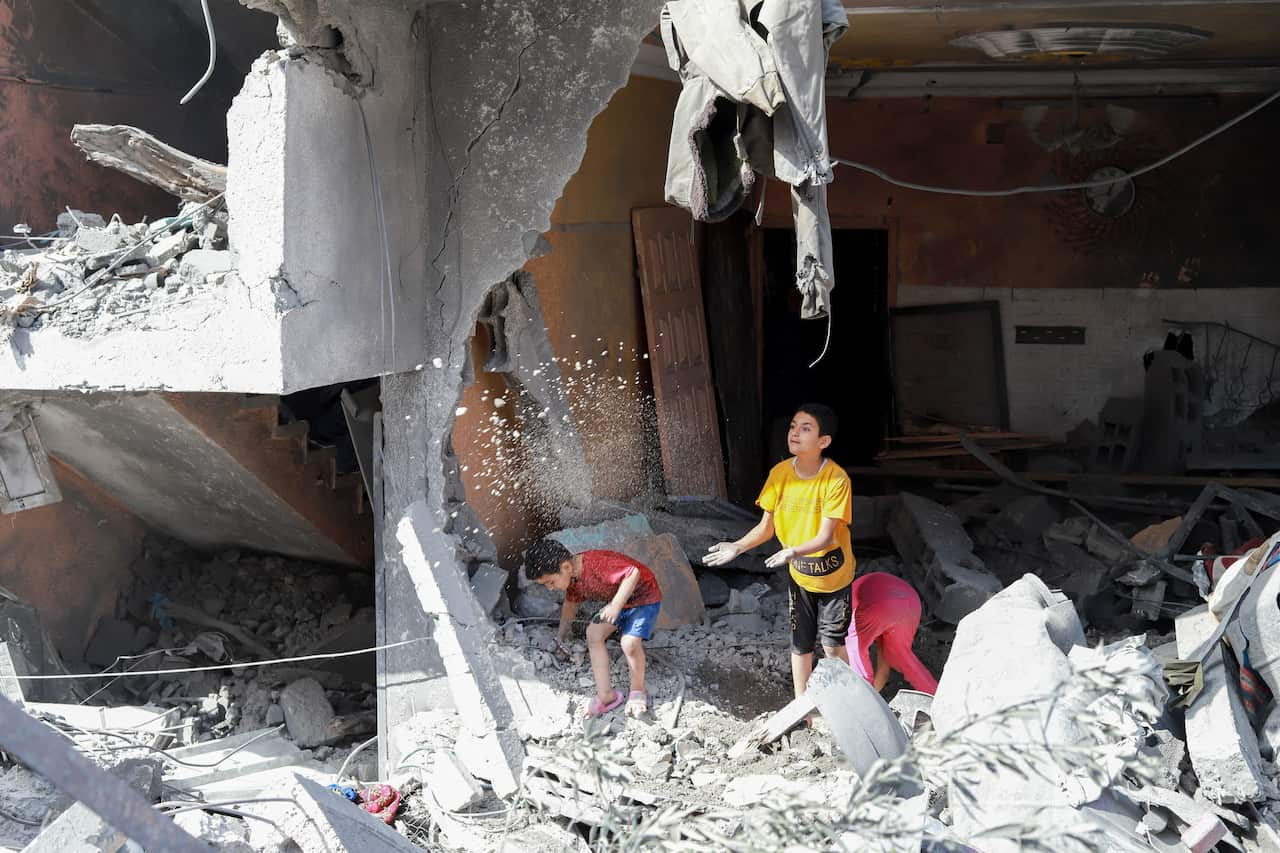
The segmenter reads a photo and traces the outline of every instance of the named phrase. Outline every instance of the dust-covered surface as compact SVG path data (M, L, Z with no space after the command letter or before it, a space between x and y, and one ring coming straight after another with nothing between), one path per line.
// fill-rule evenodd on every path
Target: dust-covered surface
M10 241L0 260L0 329L10 336L15 328L34 332L55 326L69 337L96 336L124 327L137 327L146 322L145 314L164 316L165 309L217 291L229 277L235 278L235 255L227 248L226 213L218 201L204 204L186 203L176 215L134 224L81 211L69 211L59 216L59 232L32 237L21 243Z

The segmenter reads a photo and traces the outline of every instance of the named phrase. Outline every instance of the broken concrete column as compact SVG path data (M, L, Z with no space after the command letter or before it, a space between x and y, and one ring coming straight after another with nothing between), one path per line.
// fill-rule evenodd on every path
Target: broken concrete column
M1188 751L1203 794L1216 803L1242 803L1264 799L1264 786L1258 740L1248 722L1236 685L1230 678L1225 648L1220 644L1209 652L1203 666L1203 689L1186 711L1185 718ZM1179 658L1187 659L1208 639L1218 622L1205 605L1177 616L1175 623Z
M480 0L474 3L427 3L418 22L382 34L389 43L412 38L422 61L420 65L377 50L379 82L399 78L420 85L423 102L403 111L391 126L413 128L395 132L418 152L417 173L398 175L407 185L425 175L425 228L412 211L402 211L414 246L423 245L428 263L425 285L405 274L426 297L425 312L409 312L425 339L424 369L383 377L385 499L382 519L390 532L411 504L423 499L439 533L427 548L432 560L457 562L458 528L450 526L450 515L464 496L452 455L451 433L471 362L471 341L487 292L527 262L526 235L548 231L552 207L582 160L590 123L627 79L641 41L657 20L663 0L582 0L563 13L528 0ZM419 637L429 631L397 544L386 535L377 591L384 613L379 635L389 641ZM385 734L412 715L428 693L421 645L388 650L380 667L379 700L386 709Z
M557 511L562 523L570 523L588 509L592 500L593 482L566 393L560 368L549 339L534 278L521 270L492 288L478 320L490 329L490 351L484 367L487 372L502 374L514 397L521 420L522 440L533 458L526 461L547 508Z
M483 755L474 762L485 769L481 773L463 757L472 772L490 780L500 797L514 792L517 788L523 752L512 711L489 653L494 628L480 608L465 573L454 560L430 560L425 543L436 536L433 522L424 501L419 501L409 507L396 529L396 539L400 543L403 562L416 590L423 611L433 620L433 638L445 666L453 699L468 734L474 739L468 752Z
M889 707L870 684L850 667L841 662L826 658L817 664L807 685L806 695L811 696L825 720L831 727L834 738L855 772L864 776L877 760L898 758L906 751L908 741L904 730Z
M941 505L913 494L903 493L888 523L888 531L908 572L912 573L918 589L935 617L954 624L976 609L1001 589L1002 583L985 569L984 563L973 552L973 543L957 516Z
M229 148L226 197L229 213L228 240L238 254L237 270L247 286L280 312L281 383L288 385L305 370L307 387L420 367L424 361L422 299L426 260L423 247L425 178L412 131L405 132L405 118L416 115L420 96L413 79L417 47L411 34L412 12L385 4L343 4L381 37L381 58L388 65L376 92L361 92L325 52L295 50L268 53L255 62L227 116Z

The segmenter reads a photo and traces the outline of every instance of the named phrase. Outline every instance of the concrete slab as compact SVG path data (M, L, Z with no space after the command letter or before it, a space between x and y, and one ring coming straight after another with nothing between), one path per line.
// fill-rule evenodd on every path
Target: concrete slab
M420 849L386 824L325 787L304 776L296 775L292 786L284 796L292 797L297 803L297 807L288 807L280 816L278 821L288 835L303 853L419 853Z
M487 770L496 789L514 791L518 786L519 767L524 755L514 728L514 716L491 658L489 646L494 630L486 615L481 611L462 567L455 561L429 561L425 543L436 527L424 501L418 501L408 507L396 528L396 537L401 547L401 558L416 591L423 611L432 619L434 640L447 672L451 692L461 720L473 738L482 740L492 736L488 754L495 762ZM498 758L506 759L505 769L497 765Z
M424 785L442 808L454 812L461 811L479 802L483 797L483 791L475 778L471 775L452 751L438 750L433 753L429 769L423 781Z
M843 662L827 658L820 661L813 671L806 689L806 695L811 696L822 714L824 720L831 728L833 736L855 772L864 776L877 760L900 757L907 749L908 741L902 726L889 707L869 683Z
M307 748L324 744L328 737L328 727L335 714L322 685L313 678L303 678L289 684L281 693L279 703L283 710L289 734L299 747Z
M903 493L888 523L888 532L904 562L905 569L916 576L916 586L935 617L954 624L979 607L1002 588L1000 581L986 570L984 564L973 552L973 543L958 518L945 507L916 495Z
M1200 694L1186 711L1185 718L1188 751L1203 793L1212 802L1232 804L1259 801L1266 797L1258 740L1250 727L1236 685L1230 677L1226 650L1219 644L1206 658L1203 668L1204 685ZM1175 624L1179 656L1186 659L1212 634L1218 623L1205 604L1176 617Z
M509 572L491 563L483 563L471 577L470 582L480 608L483 612L488 613L492 612L496 606L510 578Z

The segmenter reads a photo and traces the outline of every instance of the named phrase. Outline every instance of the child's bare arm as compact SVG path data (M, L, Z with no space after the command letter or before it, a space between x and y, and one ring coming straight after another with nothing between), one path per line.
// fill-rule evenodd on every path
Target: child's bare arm
M557 633L557 640L562 643L567 639L571 630L573 620L579 608L579 602L573 601L566 599L562 606L559 627Z
M890 665L887 658L884 653L882 644L876 643L876 650L877 656L876 669L873 680L873 687L878 692L884 689L890 675L891 671Z
M727 543L718 543L712 547L702 561L705 565L712 566L723 565L731 561L744 552L764 543L774 536L773 516L771 512L764 512L760 521L745 535L738 540Z
M640 580L640 571L633 568L630 574L626 576L620 584L618 590L612 600L601 612L601 618L614 625L619 614L629 600Z

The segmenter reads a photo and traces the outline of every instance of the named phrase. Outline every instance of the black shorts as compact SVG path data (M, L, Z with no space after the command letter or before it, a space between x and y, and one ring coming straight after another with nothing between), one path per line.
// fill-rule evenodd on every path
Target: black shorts
M796 654L808 654L814 650L815 642L820 639L824 647L844 647L852 618L851 586L827 593L813 592L800 587L788 573L790 599L791 643L792 652Z

